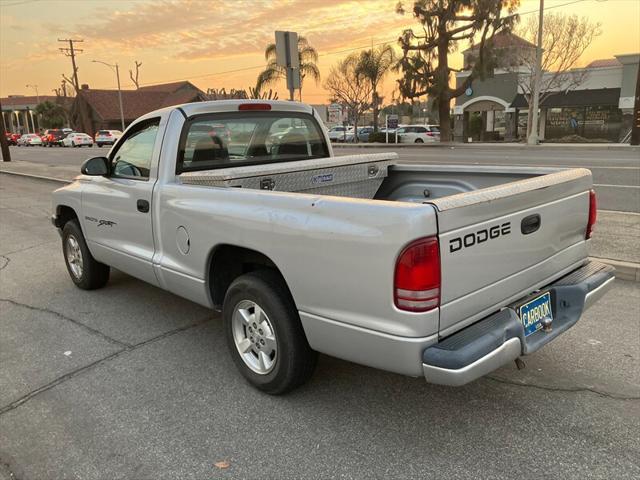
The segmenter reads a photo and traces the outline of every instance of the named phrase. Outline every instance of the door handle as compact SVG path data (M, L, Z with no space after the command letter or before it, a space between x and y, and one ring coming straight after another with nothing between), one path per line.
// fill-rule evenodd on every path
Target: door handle
M535 214L526 217L522 220L521 225L521 232L525 235L530 234L536 231L540 228L541 224L541 218L539 214Z
M148 201L142 199L138 199L137 202L137 210L140 212L145 213L149 212L149 209L150 205Z

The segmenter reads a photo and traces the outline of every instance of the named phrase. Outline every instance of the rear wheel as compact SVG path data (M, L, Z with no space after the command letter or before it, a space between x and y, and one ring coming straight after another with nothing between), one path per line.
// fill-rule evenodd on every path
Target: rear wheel
M247 381L255 387L269 394L283 394L301 385L309 379L313 373L317 359L317 353L311 349L307 341L293 300L281 276L272 271L266 270L248 273L237 278L230 286L225 297L223 309L223 321L227 344L234 362Z
M109 278L110 268L94 259L88 248L80 227L76 220L71 220L65 224L62 235L63 251L65 263L72 280L79 288L87 290L97 289L103 287L107 282Z
M415 141L415 143L424 143L424 142L421 138L417 138Z

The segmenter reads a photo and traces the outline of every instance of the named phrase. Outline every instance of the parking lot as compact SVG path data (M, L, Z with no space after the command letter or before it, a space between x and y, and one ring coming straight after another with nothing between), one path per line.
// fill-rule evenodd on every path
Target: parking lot
M116 271L105 289L90 292L78 290L69 279L61 256L59 236L48 220L53 183L0 174L0 302L1 314L0 359L0 478L40 479L59 478L327 478L637 478L640 474L640 289L637 283L621 281L567 333L527 359L524 371L510 365L462 388L443 387L322 356L313 381L286 397L271 397L255 391L238 375L226 351L219 315ZM603 238L615 227L626 236L619 249L637 253L638 216L618 215L614 227L595 230L604 255L617 249ZM95 149L58 150L67 159L97 153ZM29 149L33 158L54 149Z

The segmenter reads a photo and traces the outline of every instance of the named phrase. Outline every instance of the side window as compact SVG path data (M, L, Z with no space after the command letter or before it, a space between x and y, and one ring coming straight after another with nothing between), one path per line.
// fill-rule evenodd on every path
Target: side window
M415 129L417 134L418 133L426 133L426 131L427 131L425 127L417 127Z
M159 127L159 119L155 119L148 122L143 123L134 130L128 134L124 141L119 146L117 151L113 154L111 162L111 172L113 177L121 177L145 180L149 178L150 169L155 141Z

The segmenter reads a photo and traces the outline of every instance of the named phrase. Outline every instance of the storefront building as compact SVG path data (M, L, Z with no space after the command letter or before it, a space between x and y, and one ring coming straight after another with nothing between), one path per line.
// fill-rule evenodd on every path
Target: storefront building
M634 98L640 54L618 55L611 59L593 61L584 68L571 71L583 79L578 86L551 92L543 92L540 104L540 139L551 141L571 136L582 137L592 141L614 142L625 141L631 129ZM528 102L519 84L519 75L532 75L525 67L497 68L492 77L474 81L464 94L456 99L454 110L454 141L467 142L505 141L510 142L523 141L527 134ZM469 74L469 70L457 73L456 84L461 85ZM535 48L519 38L518 48ZM504 41L513 42L514 35ZM543 75L553 75L546 71Z
M35 109L39 102L50 101L56 103L57 97L53 96L31 96L11 95L11 96L0 99L5 127L10 133L35 133L40 131L39 116L35 113Z

